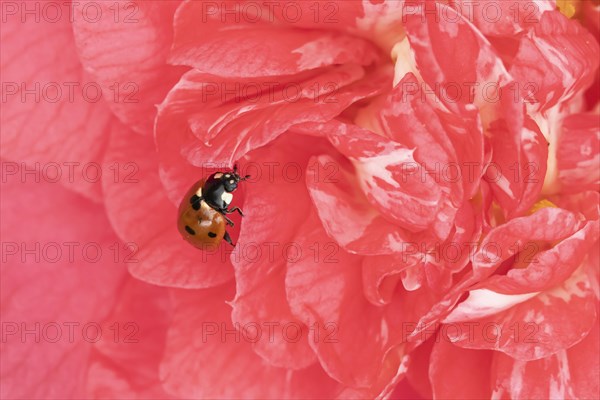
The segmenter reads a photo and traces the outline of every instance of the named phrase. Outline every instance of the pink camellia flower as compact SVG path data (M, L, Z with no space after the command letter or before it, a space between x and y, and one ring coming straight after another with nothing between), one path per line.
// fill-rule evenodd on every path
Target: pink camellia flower
M143 1L7 2L2 5L2 317L1 398L380 398L497 399L599 398L600 376L598 331L600 134L598 21L587 17L600 11L593 1L516 0L448 1ZM245 210L229 231L236 246L199 250L183 240L177 230L178 207L189 187L214 172L230 170L235 165L249 177L235 193L233 204Z

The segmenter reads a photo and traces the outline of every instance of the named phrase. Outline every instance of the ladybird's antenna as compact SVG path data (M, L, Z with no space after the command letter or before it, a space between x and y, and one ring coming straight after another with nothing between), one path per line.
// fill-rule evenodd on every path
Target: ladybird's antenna
M250 175L245 175L247 176L242 177L237 173L238 169L238 167L237 163L235 163L233 169L233 173L237 180L239 181L243 181L248 179L249 177L250 179Z

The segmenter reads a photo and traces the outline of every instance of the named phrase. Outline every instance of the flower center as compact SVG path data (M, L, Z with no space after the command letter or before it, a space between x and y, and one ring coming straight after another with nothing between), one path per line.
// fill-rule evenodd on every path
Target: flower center
M530 215L544 208L557 208L557 206L552 202L547 199L542 199L534 204L530 209L527 214Z
M576 1L579 2L582 0L556 0L556 3L557 7L562 14L569 18L571 18L576 14L577 10Z

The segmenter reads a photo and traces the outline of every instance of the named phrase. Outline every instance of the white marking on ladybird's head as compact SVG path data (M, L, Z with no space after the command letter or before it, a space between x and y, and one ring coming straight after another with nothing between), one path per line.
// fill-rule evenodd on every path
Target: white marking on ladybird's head
M202 187L200 187L196 192L196 194L198 197L202 197Z
M225 178L228 179L232 176L229 174L225 174Z
M233 196L233 194L228 192L223 192L223 193L221 196L222 201L227 205L228 205L231 203Z
M232 184L234 183L234 180L229 180L229 183Z
M216 173L214 176L215 179L218 179L222 177L224 175L221 173Z

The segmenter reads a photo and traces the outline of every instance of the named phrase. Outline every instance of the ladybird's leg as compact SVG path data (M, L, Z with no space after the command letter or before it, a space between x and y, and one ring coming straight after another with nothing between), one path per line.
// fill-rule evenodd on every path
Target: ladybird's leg
M236 226L235 225L234 222L229 219L225 214L221 212L221 214L225 220L227 224L231 226L232 227Z
M215 208L214 209L222 215L226 222L226 223L232 227L236 226L234 224L226 215L228 212L227 208L218 208L220 209Z
M228 232L226 230L223 238L223 239L232 246L236 246L235 245L232 241L231 237L230 237Z
M233 208L229 210L228 209L228 213L232 213L236 211L242 216L244 216L243 212L242 211L239 207L235 207Z
M243 212L242 211L239 207L235 207L231 209L224 208L226 209L222 209L222 213L225 214L230 214L236 211L242 216L244 216Z

